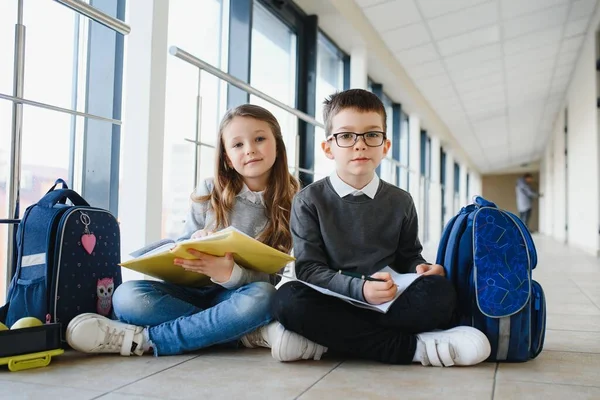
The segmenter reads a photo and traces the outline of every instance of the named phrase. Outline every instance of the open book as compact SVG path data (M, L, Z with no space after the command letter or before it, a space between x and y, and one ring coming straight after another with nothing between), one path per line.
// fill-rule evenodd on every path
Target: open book
M378 272L388 272L391 276L398 288L395 298L388 302L376 305L361 301L352 298L329 290L300 280L298 281L326 295L339 298L355 306L376 311L383 313L386 313L395 300L400 297L403 292L416 280L422 275L414 273L407 273L401 274L393 270L388 266Z
M240 266L272 274L277 272L289 262L295 260L292 256L277 250L255 239L232 227L225 229L204 237L177 242L167 239L146 246L130 254L134 258L119 265L168 282L189 286L201 286L211 282L207 276L193 272L187 271L180 266L173 263L175 258L191 259L195 258L186 250L193 249L215 256L223 256L227 253L232 253L235 261Z

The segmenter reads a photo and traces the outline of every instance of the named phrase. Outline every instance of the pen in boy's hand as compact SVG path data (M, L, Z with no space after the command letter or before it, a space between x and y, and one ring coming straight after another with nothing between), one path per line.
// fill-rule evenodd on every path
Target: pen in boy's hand
M381 279L375 278L366 275L345 271L339 270L338 273L342 275L348 276L360 279L367 281L383 282L387 282L386 281Z

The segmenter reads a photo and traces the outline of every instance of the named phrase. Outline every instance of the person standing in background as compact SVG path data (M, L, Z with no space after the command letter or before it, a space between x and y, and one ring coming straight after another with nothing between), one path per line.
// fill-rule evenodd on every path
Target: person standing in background
M541 196L538 192L534 191L531 186L533 182L533 177L531 173L527 173L517 180L516 187L516 193L517 209L521 219L529 230L529 220L531 216L532 200Z

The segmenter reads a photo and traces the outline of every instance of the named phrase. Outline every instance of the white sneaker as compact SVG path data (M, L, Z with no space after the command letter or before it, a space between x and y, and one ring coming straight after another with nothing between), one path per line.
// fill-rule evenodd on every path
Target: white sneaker
M320 360L322 354L326 352L327 348L313 342L294 332L285 329L281 323L274 321L241 338L241 341L244 346L249 348L260 347L264 347L271 348L273 358L279 361L292 361L304 359L309 359Z
M481 332L474 328L466 326L460 326L444 331L434 331L417 334L417 349L413 361L419 361L423 365L444 366L448 367L453 365L462 366L475 365L487 359L491 352L491 346L486 336Z
M91 313L86 313L75 317L69 324L66 331L66 337L68 344L74 349L86 353L120 353L121 355L128 356L132 354L141 355L144 353L144 348L145 340L142 327L126 324L122 322L112 320L100 315Z
M270 324L260 327L254 331L243 336L240 340L243 346L247 348L254 348L259 347L272 348L268 340L268 331L267 327L273 323Z

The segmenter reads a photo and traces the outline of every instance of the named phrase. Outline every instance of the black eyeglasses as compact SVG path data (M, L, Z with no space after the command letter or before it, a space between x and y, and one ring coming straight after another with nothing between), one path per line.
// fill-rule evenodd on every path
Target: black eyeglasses
M334 138L338 146L344 148L348 147L352 147L358 140L361 136L366 145L370 147L379 147L384 143L386 136L385 132L375 131L371 131L363 133L346 132L342 132L331 135L331 137L327 139L328 141Z

